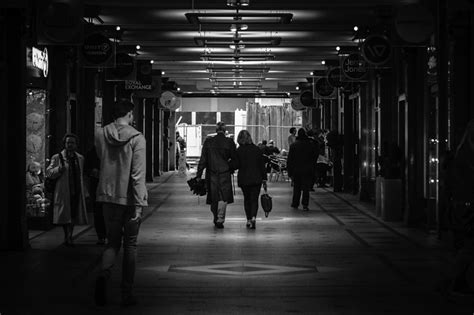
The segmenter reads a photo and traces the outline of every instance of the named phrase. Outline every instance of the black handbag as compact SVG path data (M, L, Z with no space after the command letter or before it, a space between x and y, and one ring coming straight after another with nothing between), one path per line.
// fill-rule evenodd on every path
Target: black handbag
M266 183L265 182L263 186L264 188L264 192L260 197L261 206L265 213L265 217L268 217L269 213L272 209L272 197L268 194L267 189Z
M199 179L199 181L196 177L187 181L188 185L190 188L190 189L195 195L202 196L206 195L207 192L205 180Z

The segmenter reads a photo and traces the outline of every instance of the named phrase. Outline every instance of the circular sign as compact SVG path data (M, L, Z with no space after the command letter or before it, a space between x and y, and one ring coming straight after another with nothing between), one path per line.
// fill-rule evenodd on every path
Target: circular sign
M326 77L321 77L323 78L319 78L315 83L315 90L317 94L321 97L330 97L334 92L334 86L331 85Z
M346 79L340 67L335 67L330 70L327 74L327 79L330 85L336 88L340 88L348 85L348 82L342 80Z
M414 43L419 43L427 40L434 30L434 23L432 14L427 9L420 5L414 4L412 5L407 5L400 8L395 19L395 27L400 37L407 42Z
M391 55L391 45L387 37L380 35L372 35L367 37L363 43L361 48L362 54L366 61L371 64L376 65L381 65L387 62Z
M343 60L342 67L343 72L346 77L352 80L360 80L366 76L367 72L367 63L361 55L357 53L353 53L348 56Z
M117 54L116 55L116 66L112 70L113 75L119 78L122 78L126 77L132 73L134 68L134 62L133 58L126 53L119 53Z
M84 41L82 48L82 52L85 60L91 63L96 64L101 64L107 61L111 57L112 53L112 42L108 38L101 34L96 33L87 37Z
M310 91L306 90L301 93L299 97L300 99L301 104L302 104L306 107L311 107L314 103L313 93Z
M179 105L177 97L173 93L169 91L166 91L162 93L160 98L160 102L164 107L168 109L173 110L178 108L180 104Z
M291 101L291 106L293 109L294 110L299 111L305 109L305 106L301 103L300 98L299 96L295 96L297 97L293 97Z

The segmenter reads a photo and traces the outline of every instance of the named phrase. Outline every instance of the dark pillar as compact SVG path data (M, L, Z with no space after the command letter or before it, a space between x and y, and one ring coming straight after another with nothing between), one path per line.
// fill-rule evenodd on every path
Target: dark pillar
M79 146L79 152L84 154L93 146L94 142L95 120L95 93L97 72L96 69L90 68L82 68L79 72L77 91L77 115L76 113L77 120L76 124L78 128L77 132L80 139Z
M143 101L145 109L144 114L144 118L145 122L144 123L145 126L144 130L144 134L146 141L146 182L153 182L153 115L154 99L147 98Z
M0 168L3 179L0 185L0 196L2 203L0 214L0 249L24 249L28 247L28 237L25 208L25 171L26 149L26 89L25 84L26 60L25 45L23 37L24 14L21 9L0 9L0 102L3 106L3 112L0 116L0 149L4 152L0 156Z
M50 101L49 122L50 129L49 144L50 151L48 155L49 158L63 149L62 139L67 130L68 94L68 62L67 55L68 48L64 46L55 46L50 48L50 60L55 62L51 62L49 71L50 79L49 97Z
M422 48L408 48L407 96L408 124L408 135L406 141L408 141L407 161L406 162L408 173L406 184L406 195L408 203L404 216L405 222L408 226L417 226L426 220L424 196L424 187L425 183L424 170L424 150L426 143L425 135L424 131L425 121L424 113L426 84L426 49Z
M102 102L102 127L110 123L114 120L112 112L113 105L115 102L115 82L105 80L105 76L104 72L100 73L102 85L102 93L103 97Z
M371 121L372 108L371 103L373 102L371 93L373 89L374 81L372 77L368 83L361 86L360 91L360 118L359 120L360 124L358 128L361 136L358 150L359 150L358 154L360 157L358 167L360 171L359 173L360 183L360 195L359 193L360 200L367 201L371 200L371 193L372 189L370 179L371 178L372 160L371 154L372 154L371 132L372 128Z
M354 173L354 157L356 153L355 148L354 121L354 110L353 101L348 97L350 95L344 94L344 158L344 174L343 181L344 191L347 192L354 193L355 182Z
M142 98L135 98L134 101L135 105L134 110L134 115L135 119L136 127L137 130L143 133L144 131L144 99Z
M153 144L154 142L153 149L153 176L160 176L161 164L160 160L161 160L161 124L160 111L159 106L157 101L154 104L153 117L154 115L153 123L154 121L153 132Z
M162 119L163 125L163 152L164 150L163 159L163 171L167 172L168 170L169 172L169 160L170 140L169 122L170 116L170 111L166 110L167 111L163 111L163 121Z

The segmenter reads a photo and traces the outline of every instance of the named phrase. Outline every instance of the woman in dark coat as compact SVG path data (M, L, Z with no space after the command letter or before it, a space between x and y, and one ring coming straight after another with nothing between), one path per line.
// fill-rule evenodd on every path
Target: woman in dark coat
M250 133L246 130L243 130L239 132L237 140L239 147L237 150L237 158L233 163L233 167L238 170L238 186L241 187L244 197L244 205L247 221L247 228L255 229L256 225L256 219L258 208L258 199L262 183L266 183L267 178L267 174L265 169L265 165L262 152L252 141Z
M224 228L223 224L225 220L226 205L234 202L233 195L231 177L231 169L230 162L236 158L236 147L233 140L225 136L226 127L224 123L218 122L216 128L217 136L207 138L204 142L196 176L200 180L204 169L206 169L206 181L208 194L207 195L206 203L210 205L214 218L214 223L217 228Z
M291 177L294 183L293 188L293 195L291 207L297 209L300 202L301 195L302 193L302 198L301 202L303 206L303 210L308 211L309 197L309 190L312 185L318 153L315 147L311 142L307 135L305 130L302 127L298 132L296 140L290 147L287 162L287 169L289 177Z

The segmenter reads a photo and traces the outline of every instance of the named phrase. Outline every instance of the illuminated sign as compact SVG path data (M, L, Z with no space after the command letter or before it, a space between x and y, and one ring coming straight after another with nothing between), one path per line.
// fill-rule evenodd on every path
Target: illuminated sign
M34 47L32 49L32 62L33 66L41 70L42 70L44 78L45 77L47 77L48 73L49 64L48 53L47 48L46 48L42 51Z

